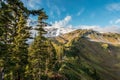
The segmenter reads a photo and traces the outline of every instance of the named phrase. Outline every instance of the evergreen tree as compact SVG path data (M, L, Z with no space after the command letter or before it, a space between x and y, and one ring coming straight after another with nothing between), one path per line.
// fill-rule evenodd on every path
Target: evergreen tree
M14 68L17 66L12 63L16 63L13 58L17 56L12 57L14 56L13 55L17 54L16 53L14 49L15 48L20 46L17 46L15 42L17 41L15 40L19 38L15 38L19 35L21 34L18 34L18 28L20 31L19 27L20 25L17 24L21 24L21 26L22 27L23 27L24 30L23 31L24 34L26 29L24 26L25 24L26 19L27 19L28 15L28 11L27 8L24 7L23 3L19 0L2 0L0 3L0 67L2 70L4 74L3 77L4 75L7 77L4 77L8 80L12 79L11 78L10 74L11 76L11 72L12 73L14 72ZM23 22L20 21L20 20L22 17L26 18L24 21L23 19ZM22 44L22 46L26 46L26 44ZM23 35L20 37L24 36L26 35L25 34ZM22 42L24 43L24 39ZM23 23L23 26L22 24L20 23ZM25 37L23 38L27 39ZM23 54L22 52L21 55ZM0 71L1 73L1 69Z
M4 73L4 68L7 61L9 61L8 58L9 54L8 56L8 47L7 40L9 39L7 34L8 34L9 27L8 29L9 23L10 23L12 18L10 14L10 10L8 10L8 6L9 5L5 4L5 2L1 1L0 4L1 5L0 8L0 75L1 73L0 78L1 79Z
M30 27L26 26L26 21L25 17L21 14L21 16L20 16L18 24L17 23L16 36L14 38L13 47L12 51L13 51L11 58L11 61L14 63L11 63L15 66L12 66L12 70L14 78L12 79L15 80L23 80L25 75L25 69L28 62L27 60L28 56L28 52L27 47L28 49L28 44L26 43L27 39L31 36L30 35L29 31Z
M48 41L48 39L44 37L44 34L46 34L46 30L45 32L44 28L46 25L45 20L48 18L46 14L44 13L46 12L41 12L38 18L38 24L36 29L38 32L38 36L35 37L34 41L31 45L29 49L29 60L30 64L29 65L29 69L31 70L30 72L32 77L31 80L46 80L44 79L48 77L44 77L47 76L48 71L52 70L53 67L52 67L54 63L55 57L55 52L52 46L50 41Z
M31 35L29 35L28 27L24 25L26 25L26 21L28 17L30 14L37 15L40 13L41 13L42 8L41 10L29 10L25 7L24 7L23 3L19 0L0 0L0 75L2 71L3 72L5 76L5 79L10 80L14 80L14 79L18 80L22 78L22 79L24 78L20 76L23 76L25 72L25 67L27 64L27 49L28 45L26 43L27 38Z

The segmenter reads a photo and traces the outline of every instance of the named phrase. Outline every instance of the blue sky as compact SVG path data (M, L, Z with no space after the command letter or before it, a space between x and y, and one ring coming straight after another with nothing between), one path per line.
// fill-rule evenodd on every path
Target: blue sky
M64 22L64 26L81 27L79 26L88 27L97 27L106 29L106 28L110 27L110 29L115 28L116 30L120 29L120 0L26 0L22 0L27 8L32 9L37 9L44 8L44 9L49 17L50 18L46 21L53 24L61 23L62 25Z

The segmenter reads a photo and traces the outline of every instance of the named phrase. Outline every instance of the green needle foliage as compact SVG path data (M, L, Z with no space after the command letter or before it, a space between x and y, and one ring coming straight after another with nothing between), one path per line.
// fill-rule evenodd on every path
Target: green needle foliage
M25 72L25 68L28 63L27 59L28 57L28 52L27 47L28 49L28 44L26 43L27 39L31 36L30 35L29 31L30 27L26 26L26 22L25 18L21 13L21 16L20 16L18 24L17 23L16 36L14 37L14 41L12 45L13 45L12 52L13 50L11 57L11 61L13 65L14 66L10 66L12 67L12 71L14 78L13 79L17 80L21 80L22 79L23 80L24 78Z
M46 38L43 36L46 34L46 30L45 32L44 27L48 24L44 22L46 21L45 20L48 18L46 14L44 13L46 12L41 12L38 18L38 24L36 29L38 32L38 34L35 38L32 44L30 45L29 50L29 64L30 62L29 66L30 70L30 75L32 76L31 80L42 80L46 79L45 80L47 79L49 75L48 75L51 71L52 73L52 70L55 58L55 51L50 41Z
M40 10L28 10L23 4L20 0L0 0L0 74L4 74L1 76L4 76L3 78L6 80L20 80L25 78L25 68L27 64L28 56L28 52L27 47L28 49L28 44L26 42L27 40L30 36L29 32L30 27L26 26L26 23L28 18L30 14L35 15L36 15L42 11ZM0 78L1 79L3 77L0 77Z

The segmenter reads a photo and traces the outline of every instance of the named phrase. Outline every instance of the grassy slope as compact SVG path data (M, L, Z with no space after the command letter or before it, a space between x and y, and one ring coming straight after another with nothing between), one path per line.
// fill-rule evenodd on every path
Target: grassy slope
M79 53L80 53L79 55L87 62L89 63L96 68L99 72L102 78L103 76L103 79L108 80L119 80L120 78L120 73L119 75L120 71L120 67L119 67L115 65L120 63L120 59L116 57L120 51L120 48L116 48L113 46L108 45L110 46L108 47L111 47L111 49L107 48L109 49L105 49L102 47L101 46L102 43L92 42L88 41L84 39L82 39L77 43L76 48L80 49L79 50L78 54ZM116 49L112 50L112 46L114 48ZM84 49L83 47L84 45ZM80 46L81 45L83 46Z
M88 32L87 30L78 30L73 32L54 38L53 41L55 46L56 44L57 48L56 47L57 51L59 54L62 60L62 57L66 54L62 51L64 50L65 51L73 50L73 56L75 53L75 55L77 54L81 60L84 64L88 64L97 70L97 72L100 76L101 80L120 80L120 47L118 44L117 46L110 44L99 42L89 41L86 37L82 36ZM114 36L110 37L106 35L108 34L104 34L103 38L107 40L105 41L109 41L109 39L113 40L112 42L113 44L114 39L116 40L116 37ZM91 33L89 34L91 37L91 34L93 38L96 37L96 34ZM78 75L86 77L84 76L86 75L81 74ZM98 36L99 38L98 34L96 39L98 40ZM77 73L80 73L78 70ZM73 45L74 47L72 50ZM106 45L108 46L103 46ZM79 65L78 68L80 67ZM114 41L116 42L118 41Z

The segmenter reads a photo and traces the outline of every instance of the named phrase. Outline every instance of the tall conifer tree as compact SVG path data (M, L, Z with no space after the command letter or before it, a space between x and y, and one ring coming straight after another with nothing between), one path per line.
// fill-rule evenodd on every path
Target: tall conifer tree
M12 57L11 58L14 65L13 67L14 71L13 69L13 75L15 76L15 80L21 80L22 79L23 80L25 75L25 68L28 62L27 60L28 56L28 52L27 47L28 49L28 44L26 43L28 38L30 37L30 35L29 31L30 27L26 26L26 21L25 17L21 14L21 15L18 22L17 26L16 35L14 38L13 47L12 52L13 50Z
M14 73L14 68L17 66L12 64L15 63L13 55L15 55L16 54L14 48L17 46L15 42L17 38L16 38L19 34L18 35L18 30L20 26L20 25L17 24L20 24L21 24L21 27L22 29L22 27L26 30L24 27L25 21L27 19L28 15L28 11L27 8L24 7L23 3L19 0L6 0L2 1L4 0L1 1L0 12L0 33L1 31L0 35L1 33L0 38L0 49L1 47L0 54L0 63L3 63L1 64L0 65L0 66L3 70L4 68L4 73L3 77L4 75L7 77L4 77L8 80L9 79L13 80L10 76L13 71ZM24 21L23 19L23 23L22 25L21 23L22 23L20 20L22 17L22 15L25 19L26 18ZM23 44L21 45L25 46L25 44ZM25 31L22 32L25 33ZM24 38L26 39L25 36ZM24 43L24 39L23 42Z
M48 39L44 37L46 33L46 30L45 32L44 27L48 24L44 21L48 18L46 14L44 14L46 13L42 11L39 16L38 19L38 24L36 30L38 31L38 35L35 37L34 41L31 45L29 49L29 59L30 65L29 67L31 71L30 71L32 78L32 80L42 80L40 79L44 80L45 78L45 76L47 76L48 71L52 70L52 65L53 67L55 57L55 53L53 47L52 48L51 43L52 42L48 41Z

